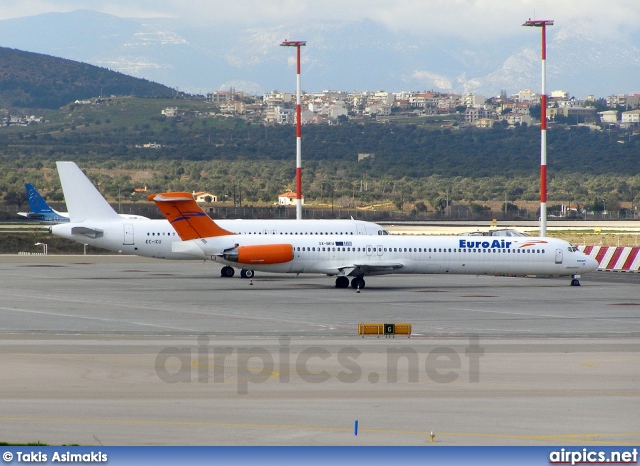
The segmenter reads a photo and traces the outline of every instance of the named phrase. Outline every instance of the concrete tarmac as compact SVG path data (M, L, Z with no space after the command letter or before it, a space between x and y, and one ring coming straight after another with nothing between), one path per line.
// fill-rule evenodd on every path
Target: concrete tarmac
M582 277L582 287L570 287L568 278L419 275L368 277L366 289L335 289L332 277L305 275L300 277L258 273L253 280L219 278L219 265L187 261L160 261L118 256L0 256L0 374L0 441L95 445L472 445L637 444L640 389L640 319L639 274L597 272ZM356 335L359 322L412 323L414 335L391 338ZM358 436L353 433L354 420L359 420ZM435 443L429 441L429 432L435 432Z

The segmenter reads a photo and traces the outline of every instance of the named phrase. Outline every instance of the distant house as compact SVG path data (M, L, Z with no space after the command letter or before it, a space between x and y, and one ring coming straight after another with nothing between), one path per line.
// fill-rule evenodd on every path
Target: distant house
M161 111L161 114L167 117L168 118L174 118L178 116L178 108L176 107L167 107Z
M227 114L245 114L245 108L244 110L245 104L240 101L226 101L220 103L220 112Z
M206 203L217 202L217 196L213 194L206 192L194 192L192 193L194 198L197 203Z
M343 116L348 116L348 111L343 105L335 104L331 104L327 109L327 117L332 120L336 120L338 117Z
M555 107L548 108L547 119L551 120L555 119L558 115L568 118L577 122L591 123L596 121L596 107L590 107L570 106L572 107L553 108Z
M278 106L273 108L273 117L271 117L271 113L269 109L267 112L267 119L273 118L276 123L284 125L294 124L295 120L295 109L291 109Z
M616 110L606 110L608 111L598 112L598 115L600 115L600 119L602 123L610 123L614 124L618 122L618 111Z
M278 204L281 205L285 206L294 205L296 204L297 195L295 192L289 191L278 196ZM301 202L304 206L304 196L302 196Z
M383 104L378 103L374 104L365 106L363 114L367 116L373 115L382 116L387 116L391 115L391 106Z
M488 106L483 106L479 107L470 107L466 109L464 114L465 122L473 124L477 124L478 120L493 119L495 116L495 111Z
M234 97L233 93L228 91L215 91L211 93L207 93L206 98L207 102L220 103L225 102L232 101Z
M621 113L622 118L621 119L621 123L626 126L632 125L636 125L636 126L640 124L640 110L633 110L627 111Z
M301 113L301 123L304 125L313 123L317 123L314 120L317 115L312 111L310 110L302 110ZM297 117L298 116L294 115L294 122L297 123Z
M481 128L492 128L495 121L491 118L479 118L475 123L476 127Z
M154 142L155 143L147 143L140 145L138 144L134 147L138 148L153 149L161 149L163 146Z
M532 125L534 119L529 115L514 113L513 112L507 114L502 117L503 120L506 120L509 125L522 124L526 123L528 125Z

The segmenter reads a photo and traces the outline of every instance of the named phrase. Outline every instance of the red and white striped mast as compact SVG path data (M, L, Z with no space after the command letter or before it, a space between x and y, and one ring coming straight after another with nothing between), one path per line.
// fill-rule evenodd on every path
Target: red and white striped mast
M522 26L535 27L540 27L542 34L542 52L541 56L542 66L541 114L541 164L540 187L541 206L540 211L540 237L546 237L547 225L547 172L546 133L547 117L546 119L547 107L546 76L546 26L553 26L554 20L533 20L529 19Z
M286 46L296 47L297 51L297 72L296 70L297 86L296 113L296 220L302 220L302 176L301 153L301 46L306 46L306 41L289 41L285 40L279 45Z

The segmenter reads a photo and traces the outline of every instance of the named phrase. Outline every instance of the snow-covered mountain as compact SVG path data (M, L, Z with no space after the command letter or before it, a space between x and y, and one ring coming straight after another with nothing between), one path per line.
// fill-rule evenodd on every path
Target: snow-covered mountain
M487 96L497 95L504 88L509 95L525 88L540 89L540 68L539 31L521 29L510 35L509 40L488 38L475 42L427 33L420 37L407 33L393 32L372 21L340 21L318 24L295 30L282 26L244 29L234 26L200 28L186 27L172 19L126 19L85 10L68 13L53 13L0 21L0 45L89 63L161 83L190 93L203 93L231 87L257 94L276 89L293 92L295 88L294 49L278 47L284 39L307 40L307 46L303 50L302 81L304 90L317 91L325 89L356 90L423 90L430 89L454 92L474 91ZM549 91L562 89L578 97L640 92L640 36L622 32L615 36L603 37L579 23L566 26L556 25L548 29L547 87Z

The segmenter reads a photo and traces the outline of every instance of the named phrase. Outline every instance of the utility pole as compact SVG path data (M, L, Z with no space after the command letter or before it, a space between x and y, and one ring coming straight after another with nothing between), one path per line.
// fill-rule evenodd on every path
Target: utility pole
M296 121L296 220L302 220L302 181L301 152L301 62L301 47L306 45L306 41L289 41L285 40L279 45L290 47L296 47L297 51L297 70L296 74L297 80Z
M547 175L546 171L547 167L546 139L546 114L547 106L546 83L546 26L553 26L554 20L528 20L522 25L529 27L537 27L541 28L542 34L542 79L541 102L541 161L540 184L540 195L541 199L540 216L540 237L546 237L547 225Z

